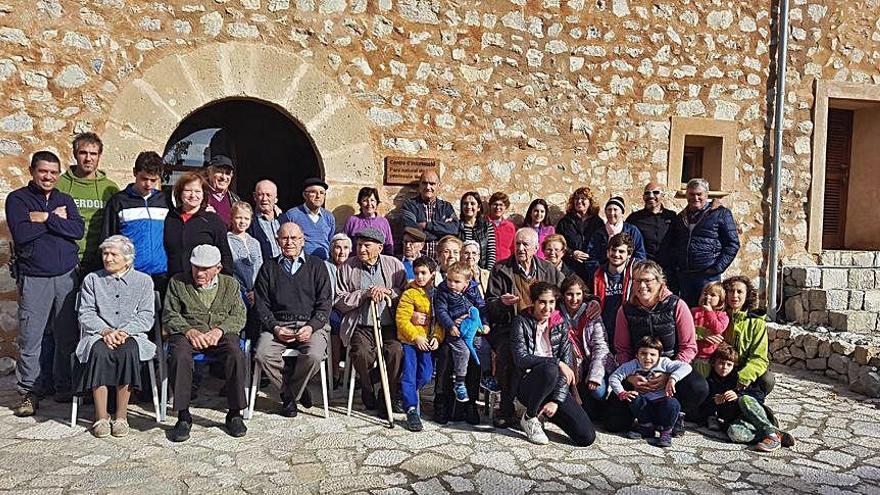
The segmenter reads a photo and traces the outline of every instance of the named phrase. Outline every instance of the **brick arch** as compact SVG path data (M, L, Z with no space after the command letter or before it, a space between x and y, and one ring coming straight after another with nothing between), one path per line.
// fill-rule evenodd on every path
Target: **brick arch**
M231 42L210 44L189 52L170 54L122 87L108 117L102 137L105 143L104 162L112 175L124 176L130 169L138 153L144 150L162 152L167 141L180 123L188 116L211 103L232 98L241 98L264 102L283 112L300 126L311 139L327 181L335 190L328 200L331 205L344 203L359 186L381 184L380 169L375 161L369 130L360 110L350 102L343 90L317 68L293 53L277 47L266 45Z

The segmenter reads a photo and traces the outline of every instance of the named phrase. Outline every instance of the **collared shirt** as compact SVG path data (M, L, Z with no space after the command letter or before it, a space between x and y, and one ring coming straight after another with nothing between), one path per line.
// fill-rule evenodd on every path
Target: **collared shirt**
M536 262L532 258L529 269L522 265L521 263L517 262L517 272L528 280L533 280L536 275Z
M373 286L384 287L388 287L392 281L386 281L383 274L379 260L372 265L361 263L361 268L364 272L361 282L361 289L368 289ZM383 298L376 306L379 313L379 321L380 325L384 326L393 325L393 320L390 309L386 306L386 302ZM373 327L372 312L372 304L368 302L360 307L360 317L359 324L365 326Z
M550 330L549 320L542 323L538 322L536 329L535 344L535 348L534 355L542 357L553 357L549 328Z
M426 230L430 230L437 202L436 197L429 201L421 200L426 212ZM436 260L436 256L437 252L436 249L438 241L428 241L424 243L423 252L424 255Z
M305 262L305 254L302 250L299 255L293 260L287 259L289 258L283 256L279 258L279 262L282 267L292 275L295 275Z
M196 286L196 291L199 298L206 308L211 308L218 291L219 281L219 275L215 275L215 276L210 283L203 287Z
M318 207L317 211L313 211L309 208L307 208L307 213L308 217L312 220L313 223L316 223L321 219L322 215L322 208Z
M281 254L280 246L275 241L280 224L277 217L270 219L261 213L256 213L256 220L259 226L265 234L269 242L273 259Z

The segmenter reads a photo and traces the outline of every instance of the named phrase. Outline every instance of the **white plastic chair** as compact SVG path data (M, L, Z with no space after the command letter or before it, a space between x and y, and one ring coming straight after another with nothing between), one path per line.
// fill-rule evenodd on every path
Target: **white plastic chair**
M262 371L259 363L254 360L254 364L247 412L245 416L249 420L253 414L262 376ZM324 418L329 418L328 378L328 358L325 357L320 364L320 374L324 414ZM282 358L297 357L300 353L294 349L286 349L282 354Z
M156 422L161 424L164 419L164 415L162 414L157 386L156 371L154 362L158 357L158 352L147 362L149 369L150 380L153 403ZM76 426L78 414L78 409L83 397L74 395L72 399L70 426L72 428Z

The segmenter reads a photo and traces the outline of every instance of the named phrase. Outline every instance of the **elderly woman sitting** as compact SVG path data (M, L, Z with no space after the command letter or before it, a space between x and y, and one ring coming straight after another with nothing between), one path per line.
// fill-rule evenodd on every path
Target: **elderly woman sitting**
M92 429L94 435L99 438L111 435L121 437L128 433L127 406L132 389L141 389L140 362L154 357L155 346L146 336L154 322L154 295L152 277L132 269L135 254L133 244L127 237L115 235L106 239L100 246L104 268L85 277L79 295L78 310L81 336L75 355L85 368L80 381L80 393L92 392L95 406L95 422ZM116 418L111 423L107 409L108 389L116 386Z

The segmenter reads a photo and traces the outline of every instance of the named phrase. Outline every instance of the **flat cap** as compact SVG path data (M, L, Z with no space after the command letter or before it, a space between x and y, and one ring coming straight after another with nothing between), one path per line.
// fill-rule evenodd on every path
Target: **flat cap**
M371 240L377 242L381 244L385 244L385 236L380 230L373 227L367 227L356 233L355 237L359 239Z
M225 155L215 155L211 157L210 165L214 167L219 167L228 168L234 170L235 166L231 158Z
M413 227L406 227L404 230L404 235L409 237L418 242L426 242L426 234L421 230L417 228Z
M206 268L217 266L221 261L221 254L219 249L213 245L203 244L195 247L192 251L190 258L190 264L197 267Z
M330 188L325 181L320 178L316 177L308 178L303 182L303 190L311 186L316 185L320 186L326 190Z

